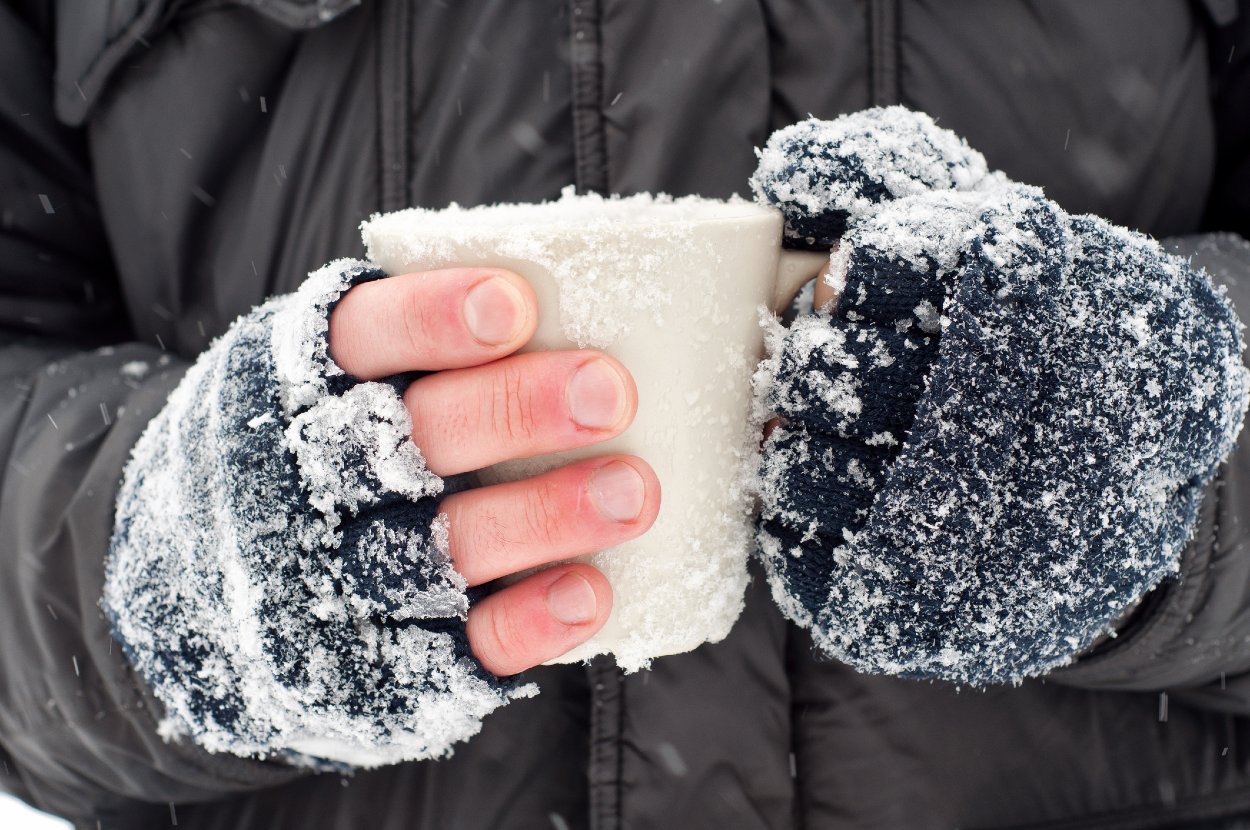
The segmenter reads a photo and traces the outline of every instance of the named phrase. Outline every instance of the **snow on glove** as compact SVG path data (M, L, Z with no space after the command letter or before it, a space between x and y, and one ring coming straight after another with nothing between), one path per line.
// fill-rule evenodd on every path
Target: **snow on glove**
M759 164L750 182L757 201L780 208L785 219L785 244L790 247L824 251L832 247L855 218L872 215L882 203L907 196L947 189L964 191L999 188L1007 181L1001 173L989 173L984 157L953 132L938 127L928 115L897 106L864 110L829 121L812 118L775 131L759 154Z
M899 199L849 221L830 275L843 294L835 313L802 318L787 332L776 332L757 380L764 406L784 419L763 450L760 544L775 598L789 618L810 628L822 650L864 671L978 684L1018 680L1070 662L1162 577L1174 572L1193 526L1200 493L1230 449L1246 412L1250 376L1240 359L1243 346L1233 309L1207 278L1147 239L1092 217L1070 217L1034 189L999 180L974 192L935 191Z
M760 538L777 601L793 621L810 628L828 595L831 573L843 565L846 539L866 522L876 492L906 438L924 389L924 380L938 352L941 313L951 278L951 251L941 259L910 252L877 233L878 223L855 224L840 247L831 275L837 279L841 298L835 310L798 317L788 331L778 325L768 336L769 358L754 379L763 419L775 414L785 417L766 442L761 468L763 516ZM948 239L967 228L967 214L983 197L951 193L930 205L916 231L931 239ZM782 538L789 555L782 555Z
M296 293L269 301L240 319L198 359L136 445L119 495L103 603L120 644L165 706L164 735L189 735L206 749L242 755L277 755L312 766L328 761L367 766L440 755L479 730L481 718L513 697L534 693L491 676L472 657L465 638L466 583L449 562L446 519L437 515L437 496L444 488L409 439L411 424L396 383L358 383L327 356L328 313L351 285L385 275L365 263L340 259L311 275Z

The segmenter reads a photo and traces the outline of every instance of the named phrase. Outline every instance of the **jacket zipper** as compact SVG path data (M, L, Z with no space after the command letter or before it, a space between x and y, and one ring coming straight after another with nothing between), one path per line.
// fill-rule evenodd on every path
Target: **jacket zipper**
M577 191L609 194L608 163L602 101L603 80L600 0L571 0L571 52L575 171Z
M591 701L589 767L588 771L590 826L591 830L620 830L622 823L622 735L623 728L624 688L622 676L611 655L602 655L593 659L588 669Z
M412 149L415 124L411 109L412 93L411 25L412 13L408 0L386 0L379 4L377 32L378 135L378 210L383 213L410 207L408 184L411 179Z

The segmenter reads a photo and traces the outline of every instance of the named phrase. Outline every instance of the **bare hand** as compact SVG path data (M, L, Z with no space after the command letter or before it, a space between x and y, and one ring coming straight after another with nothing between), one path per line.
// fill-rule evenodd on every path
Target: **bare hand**
M367 381L410 370L438 371L411 384L403 398L413 421L412 437L433 472L446 477L508 460L582 447L614 437L630 425L637 408L637 390L627 370L613 358L593 350L512 354L531 338L539 318L534 292L522 278L506 270L473 268L409 274L356 286L339 301L330 320L330 351L340 368ZM455 565L471 586L531 568L607 548L644 533L655 520L661 498L654 470L638 457L617 455L576 462L528 480L479 488L450 495L441 504L450 521L450 551ZM608 620L612 593L604 574L586 564L563 564L535 573L489 596L470 609L466 632L474 655L494 674L510 675L559 656L592 636Z

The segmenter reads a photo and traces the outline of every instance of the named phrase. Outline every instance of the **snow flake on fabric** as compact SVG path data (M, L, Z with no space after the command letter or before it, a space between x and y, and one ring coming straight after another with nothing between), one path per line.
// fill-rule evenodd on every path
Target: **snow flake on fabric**
M914 182L891 185L889 202L847 198L864 180L830 161L837 142L816 137L863 132L863 113L847 125L806 128L785 141L818 141L815 149L778 150L827 160L829 176L844 176L823 199L806 196L802 209L848 215L829 281L842 292L837 306L769 336L770 355L756 377L760 406L782 420L765 445L761 467L760 547L776 600L790 618L810 628L823 651L864 671L978 684L1020 680L1072 661L1151 588L1178 569L1204 487L1233 447L1250 395L1240 324L1227 300L1204 275L1151 240L1091 216L1070 216L1034 188L1010 184L998 174L983 175L966 190L938 166L899 162L895 170ZM880 150L856 150L856 156L881 160L931 158L932 142L917 135L913 150L895 148L898 130L886 129ZM765 172L785 166L770 158Z
M363 263L339 261L312 275L296 294L271 301L241 318L197 360L135 447L119 496L103 601L118 640L165 707L164 735L189 735L209 751L277 757L317 766L332 763L369 766L443 755L479 730L481 718L512 698L534 693L489 676L473 659L465 639L466 585L448 557L446 518L438 515L436 498L443 486L408 438L411 425L395 385L351 382L327 357L326 316L341 293L357 282L382 276Z
M779 207L786 219L787 244L818 250L831 247L853 219L873 213L882 202L937 190L951 189L965 191L1000 185L1003 178L989 174L984 157L951 131L940 128L928 115L897 106L865 110L830 121L811 118L774 132L763 149L758 151L759 163L750 183L757 200Z

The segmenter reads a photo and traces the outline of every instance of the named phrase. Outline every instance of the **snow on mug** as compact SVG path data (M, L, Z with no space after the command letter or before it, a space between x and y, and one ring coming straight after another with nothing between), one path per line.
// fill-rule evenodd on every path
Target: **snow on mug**
M500 464L480 472L484 483L518 480L581 458L616 452L640 456L654 468L662 487L659 519L643 536L581 559L602 570L613 588L613 610L604 628L585 643L552 662L572 662L611 652L626 672L645 667L652 657L684 652L725 637L742 610L753 533L751 478L760 428L751 418L751 377L764 348L758 309L783 307L827 260L827 255L781 251L782 218L778 211L739 199L728 201L643 195L621 198L573 195L570 188L555 202L436 210L412 209L375 216L361 226L370 259L390 274L463 266L506 267L527 279L539 297L539 329L524 351L593 347L615 356L630 370L638 388L639 407L633 425L617 438L577 450Z

